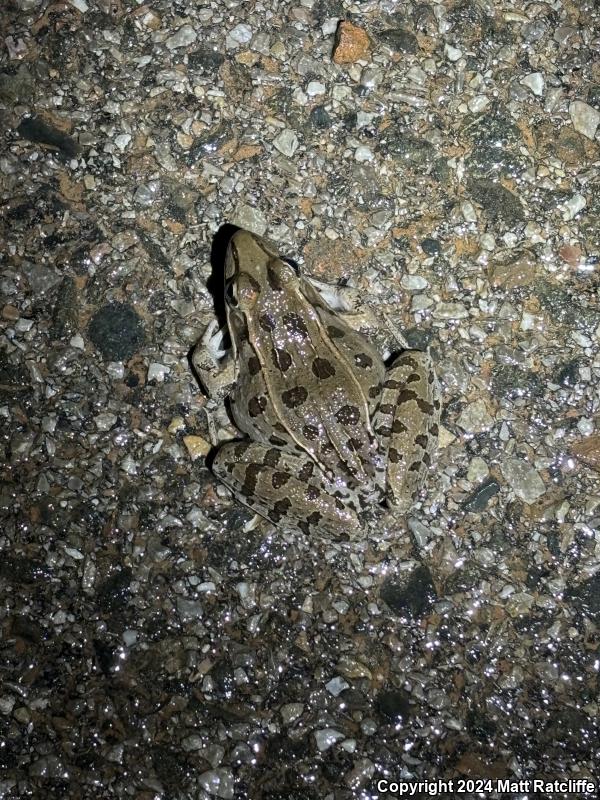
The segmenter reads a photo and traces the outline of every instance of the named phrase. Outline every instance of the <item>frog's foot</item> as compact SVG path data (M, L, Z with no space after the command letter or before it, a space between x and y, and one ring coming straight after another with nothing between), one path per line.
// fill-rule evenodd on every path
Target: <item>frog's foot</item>
M213 320L207 327L193 351L192 356L192 363L200 381L209 397L217 401L222 401L227 394L235 379L235 366L228 350L224 348L224 340L228 328L219 329L217 320Z
M387 350L384 358L388 357L391 351L410 349L408 342L398 327L384 311L380 311L378 316L371 305L366 305L364 292L355 288L346 286L335 286L311 279L311 283L315 286L321 296L333 310L340 314L344 320L353 330L372 334L382 334L382 330L387 332L387 336L396 342L396 346L392 345L387 340L386 345Z
M223 483L229 487L239 501L275 524L288 523L306 533L325 533L338 539L359 534L361 527L358 515L341 491L326 486L314 462L308 457L251 441L238 441L224 444L218 451L212 465L213 472Z
M374 416L373 426L380 439L389 441L387 464L387 481L388 503L402 513L406 513L414 502L429 470L437 444L440 410L439 391L431 359L428 354L420 351L406 350L398 356L386 374L380 402Z

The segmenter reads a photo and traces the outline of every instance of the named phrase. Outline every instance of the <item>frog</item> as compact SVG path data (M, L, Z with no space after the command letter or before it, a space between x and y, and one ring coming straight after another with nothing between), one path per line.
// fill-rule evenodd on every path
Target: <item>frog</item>
M430 353L403 348L388 366L372 342L358 330L353 329L300 272L295 261L281 257L272 242L250 231L238 228L227 244L224 265L224 298L231 348L225 353L212 345L215 327L210 325L191 355L198 379L210 397L220 401L228 398L231 417L242 438L222 442L212 457L212 472L246 507L277 525L286 525L307 534L344 538L360 536L381 507L405 516L415 503L433 459L438 438L440 406L438 385Z

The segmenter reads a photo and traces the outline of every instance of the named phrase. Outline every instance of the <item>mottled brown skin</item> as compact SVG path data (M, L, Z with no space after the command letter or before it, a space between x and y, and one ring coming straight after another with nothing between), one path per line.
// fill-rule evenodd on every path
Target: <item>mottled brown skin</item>
M226 257L225 274L228 323L232 339L235 374L230 396L233 419L248 439L223 445L213 461L213 471L243 503L276 523L290 523L307 533L316 531L336 535L360 533L364 510L383 501L405 513L414 501L428 469L436 445L439 407L435 377L428 354L405 350L387 371L380 356L368 341L328 307L317 291L274 251L267 241L241 229L232 237ZM213 377L215 372L205 357L199 357L196 364L202 378Z

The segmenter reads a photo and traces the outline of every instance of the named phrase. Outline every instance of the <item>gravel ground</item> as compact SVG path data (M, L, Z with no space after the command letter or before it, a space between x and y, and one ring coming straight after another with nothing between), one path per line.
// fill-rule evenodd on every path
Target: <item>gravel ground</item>
M1 483L0 797L5 798L290 798L324 800L386 797L384 781L450 781L445 796L461 796L458 779L483 779L485 797L526 794L529 780L591 780L600 758L598 719L600 615L600 307L598 299L599 228L600 10L594 0L394 2L390 0L265 2L167 0L6 0L0 24L1 182L0 415L5 456ZM439 455L421 502L391 532L352 543L318 540L262 522L248 531L249 512L216 483L205 463L212 429L223 426L222 410L206 400L190 369L189 350L222 306L211 282L225 224L263 232L315 279L352 286L376 316L402 330L413 348L431 347L444 393Z

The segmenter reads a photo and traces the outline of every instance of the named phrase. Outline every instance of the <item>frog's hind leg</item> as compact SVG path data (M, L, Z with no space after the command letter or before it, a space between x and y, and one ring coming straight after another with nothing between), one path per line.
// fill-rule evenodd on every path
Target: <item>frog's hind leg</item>
M420 351L406 350L398 356L386 373L381 398L373 419L374 430L381 440L389 442L387 457L387 502L404 514L408 511L416 498L431 464L437 444L440 410L439 389L429 354Z
M259 443L243 441L225 443L218 451L212 464L213 472L234 494L239 501L275 524L289 524L307 533L322 532L337 538L345 538L360 531L359 519L354 509L350 507L342 492L333 492L326 486L316 465L309 457Z

